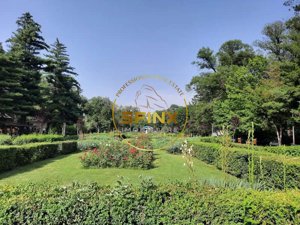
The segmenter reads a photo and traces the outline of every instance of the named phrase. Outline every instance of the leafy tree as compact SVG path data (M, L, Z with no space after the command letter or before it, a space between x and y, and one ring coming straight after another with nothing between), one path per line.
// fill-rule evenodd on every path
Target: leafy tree
M258 114L262 120L266 122L269 127L274 127L277 135L278 144L281 145L282 143L282 137L284 128L286 128L288 119L292 116L289 108L290 100L287 86L284 83L282 78L280 64L275 62L269 66L267 73L268 77L261 80L255 91L259 106Z
M253 48L249 45L244 43L240 40L232 40L225 42L220 48L218 53L217 53L219 61L221 66L228 66L232 65L243 66L247 65L248 61L255 56L255 54Z
M286 51L287 37L287 32L286 27L284 23L280 21L276 21L276 22L269 24L267 24L264 28L262 32L265 37L265 40L261 41L257 41L256 44L262 49L266 51L273 56L278 60L281 61L288 58L289 56L288 52Z
M216 72L217 60L216 56L214 55L213 50L212 50L209 48L202 47L199 51L197 55L197 59L200 61L194 61L193 64L199 65L200 69L210 69Z
M238 129L243 132L247 132L251 126L251 122L255 122L256 126L261 126L261 121L257 118L256 113L258 106L257 100L255 97L255 88L260 80L260 76L255 73L253 75L250 71L248 67L241 67L233 66L231 75L227 77L226 84L226 91L227 95L226 99L221 101L219 100L215 102L214 107L214 120L217 125L229 127L233 130L233 134L235 133L236 129ZM251 66L254 71L256 70Z
M60 125L62 128L62 134L65 135L66 123L72 124L76 123L78 119L81 114L80 106L81 102L81 98L80 93L81 92L80 85L75 78L77 74L74 72L74 68L70 66L69 57L67 53L65 45L61 43L57 38L55 42L51 47L47 56L48 64L46 70L48 73L47 80L49 84L50 96L48 97L51 101L46 106L49 110L52 116L52 124L56 125Z
M85 120L87 128L92 131L95 130L99 133L100 132L106 131L110 131L112 127L112 102L108 99L110 98L96 97L91 98L93 99L88 100L88 101L85 106L85 110L86 118Z

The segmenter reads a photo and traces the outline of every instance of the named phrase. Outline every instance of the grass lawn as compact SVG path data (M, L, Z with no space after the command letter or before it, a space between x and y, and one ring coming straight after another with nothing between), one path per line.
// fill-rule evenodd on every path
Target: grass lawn
M41 183L48 182L60 184L66 184L75 181L83 183L90 182L97 182L101 184L114 184L119 178L121 175L127 181L136 184L140 182L140 177L151 177L156 182L163 183L176 180L183 181L187 181L191 176L187 167L184 166L184 160L181 155L173 155L169 154L163 150L157 150L155 155L156 159L154 162L155 168L149 170L131 169L108 168L104 169L94 168L96 169L87 169L83 168L79 158L83 153L78 153L69 155L61 156L51 159L46 160L15 169L11 171L0 174L0 185L7 184L14 185L28 183ZM206 164L200 160L194 159L194 165L196 177L197 179L202 181L207 180L215 182L232 181L240 181L236 178L226 174L218 170L214 167Z

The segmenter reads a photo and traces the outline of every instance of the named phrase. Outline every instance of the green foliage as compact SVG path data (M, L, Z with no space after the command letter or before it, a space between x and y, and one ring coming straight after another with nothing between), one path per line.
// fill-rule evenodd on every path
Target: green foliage
M59 150L60 150L59 153L64 154L69 154L77 151L78 149L78 145L76 141L65 141L59 144L61 145L61 146Z
M6 41L10 44L10 48L7 54L9 56L13 58L11 59L17 63L16 68L21 69L26 73L17 80L21 86L19 93L16 97L16 101L22 101L18 102L18 106L23 113L21 120L25 123L25 116L29 115L34 116L34 112L36 111L36 107L40 104L42 98L40 94L39 84L41 77L40 69L44 63L43 59L39 56L42 50L48 50L48 46L45 42L44 39L41 35L41 26L36 22L34 20L32 16L29 12L26 12L16 21L17 25L17 31L13 33L12 37ZM19 96L23 96L20 99Z
M51 123L54 125L60 125L62 129L62 134L65 135L66 133L66 123L73 124L77 122L77 120L81 114L80 104L81 102L80 91L81 93L80 85L75 78L77 74L74 72L74 68L69 65L70 63L69 56L67 53L66 46L57 39L51 47L47 56L47 66L46 70L48 73L46 77L49 85L48 87L48 96L45 97L49 100L44 107L51 115Z
M284 184L283 185L284 176L283 165L285 165L286 182L287 188L300 188L300 158L293 157L287 157L279 156L275 154L271 153L256 151L252 151L251 154L253 153L254 174L256 182L260 182L264 187L271 188L277 188L282 189ZM250 152L245 149L237 148L230 148L227 157L228 162L227 173L235 176L239 178L248 178L249 164L249 156ZM219 144L213 143L192 142L194 146L195 157L208 163L213 164L220 168L222 167L221 158L220 159L221 154L220 150L221 146Z
M36 143L26 144L18 146L0 146L0 172L12 169L16 167L21 166L45 159L51 158L60 154L65 154L77 151L77 142L54 142L52 143Z
M120 141L114 141L102 143L98 142L97 146L93 149L87 149L81 157L81 161L83 166L87 168L92 167L99 167L103 168L112 167L129 168L127 167L133 168L137 168L150 169L152 166L152 162L154 159L154 155L152 151L143 151L136 148L136 147L141 148L145 148L149 147L148 140L143 139L139 138L135 143L134 141L130 142L133 146L123 143ZM91 146L85 146L88 147L93 147Z
M248 61L254 57L255 55L253 48L249 45L244 43L240 40L229 40L222 44L222 45L219 50L218 54L218 58L220 62L221 66L230 66L232 65L243 66L247 65Z
M120 182L113 187L94 184L81 185L75 183L64 187L46 184L42 185L12 186L0 186L0 221L4 224L102 224L263 224L267 225L286 224L299 224L300 220L299 214L300 196L299 191L290 191L284 192L276 191L259 191L242 188L235 190L223 187L214 187L207 185L200 185L196 183L175 183L159 186L154 185L151 181L143 181L140 185L134 186Z
M10 145L12 142L12 137L9 135L4 134L0 134L0 145Z
M182 153L181 148L181 144L179 143L175 143L177 144L174 144L168 148L167 147L167 152L171 154L180 154Z
M111 130L113 126L112 121L112 102L107 98L98 97L94 97L87 102L85 106L86 118L86 125L88 130L98 132L109 131Z
M13 140L13 144L16 145L21 145L29 143L40 142L49 142L60 141L64 140L63 136L62 135L52 134L27 134L29 135L24 135L18 136Z
M197 59L201 61L197 61L193 62L193 64L197 64L200 68L201 69L211 69L216 72L217 61L216 57L213 52L214 51L209 48L206 48L204 47L200 49L197 56Z
M253 146L253 150L261 152L268 152L277 154L282 155L291 156L300 157L300 146ZM217 143L221 144L222 143L222 139L221 137L213 136L209 136L207 137L192 137L188 139L189 141L194 142L202 142L213 143ZM233 143L229 144L233 147L238 148L248 149L248 145L244 144Z

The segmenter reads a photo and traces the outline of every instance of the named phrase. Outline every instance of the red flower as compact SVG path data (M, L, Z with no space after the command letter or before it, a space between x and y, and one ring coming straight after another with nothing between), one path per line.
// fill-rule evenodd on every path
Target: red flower
M138 151L134 148L131 148L130 150L130 154L134 154Z

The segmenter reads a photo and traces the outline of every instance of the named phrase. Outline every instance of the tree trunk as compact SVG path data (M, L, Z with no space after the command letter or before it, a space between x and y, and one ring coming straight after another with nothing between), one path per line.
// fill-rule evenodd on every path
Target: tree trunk
M280 147L282 143L282 135L283 129L280 125L279 131L276 125L275 127L276 129L277 138L278 144Z
M293 141L293 145L295 145L295 127L293 125L292 129Z
M64 122L62 128L62 135L65 136L66 132L66 122Z

